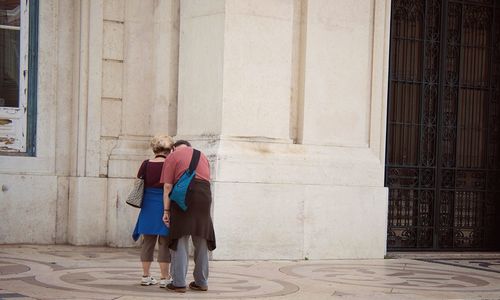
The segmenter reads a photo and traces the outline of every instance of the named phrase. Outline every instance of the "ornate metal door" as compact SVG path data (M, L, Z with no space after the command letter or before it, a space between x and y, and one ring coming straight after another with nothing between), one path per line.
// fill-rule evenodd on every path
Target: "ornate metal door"
M412 249L459 250L499 249L500 243L500 23L500 0L392 0L392 9L389 98L386 164L386 185L389 189L388 248L394 250Z

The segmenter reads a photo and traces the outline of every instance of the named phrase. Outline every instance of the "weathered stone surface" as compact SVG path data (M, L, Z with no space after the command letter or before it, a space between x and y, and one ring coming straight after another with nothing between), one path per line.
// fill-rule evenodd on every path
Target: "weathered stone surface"
M0 174L0 239L1 243L31 243L50 244L56 242L55 230L56 226L56 212L58 192L58 182L56 176L16 175L8 175Z
M124 206L123 200L141 162L152 154L148 144L153 134L166 133L189 140L209 156L212 171L214 204L213 215L220 249L214 253L214 258L229 259L374 258L385 254L387 191L384 187L385 101L387 74L389 5L384 1L196 0L106 0L84 1L77 3L48 0L40 2L39 88L37 102L37 152L35 157L0 156L0 183L13 188L0 194L7 207L0 207L5 216L0 222L2 242L56 243L67 242L80 245L132 246L130 235L138 211ZM18 234L17 227L29 234Z
M124 24L121 23L105 21L103 28L103 59L123 60L124 36Z

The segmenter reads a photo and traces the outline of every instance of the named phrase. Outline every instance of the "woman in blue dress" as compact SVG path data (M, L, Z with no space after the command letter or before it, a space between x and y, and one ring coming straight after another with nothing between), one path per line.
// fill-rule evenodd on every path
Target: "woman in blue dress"
M169 282L170 276L169 267L171 259L168 246L169 242L168 237L169 231L162 219L163 215L163 184L160 183L161 172L165 159L170 152L173 144L173 140L170 136L158 135L151 140L151 147L156 157L143 162L136 177L144 179L144 196L141 208L132 237L136 242L142 234L141 260L143 271L143 276L141 279L141 285L149 286L159 283L150 273L150 267L153 260L155 246L158 241L158 259L161 274L159 286L165 288Z

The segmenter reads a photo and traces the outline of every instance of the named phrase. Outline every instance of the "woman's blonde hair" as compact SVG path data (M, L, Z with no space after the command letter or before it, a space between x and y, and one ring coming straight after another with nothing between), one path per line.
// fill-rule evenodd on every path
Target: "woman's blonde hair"
M171 150L174 141L171 136L165 135L157 135L152 138L150 145L152 149L155 154L164 153L169 153Z

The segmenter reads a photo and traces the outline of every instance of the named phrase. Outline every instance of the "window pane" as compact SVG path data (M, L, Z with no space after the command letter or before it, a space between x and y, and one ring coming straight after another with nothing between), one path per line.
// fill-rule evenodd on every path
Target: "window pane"
M21 7L20 0L0 0L0 25L16 26L20 26L20 15Z
M0 106L9 107L19 107L19 70L20 36L20 31L16 30L12 30L0 29Z

